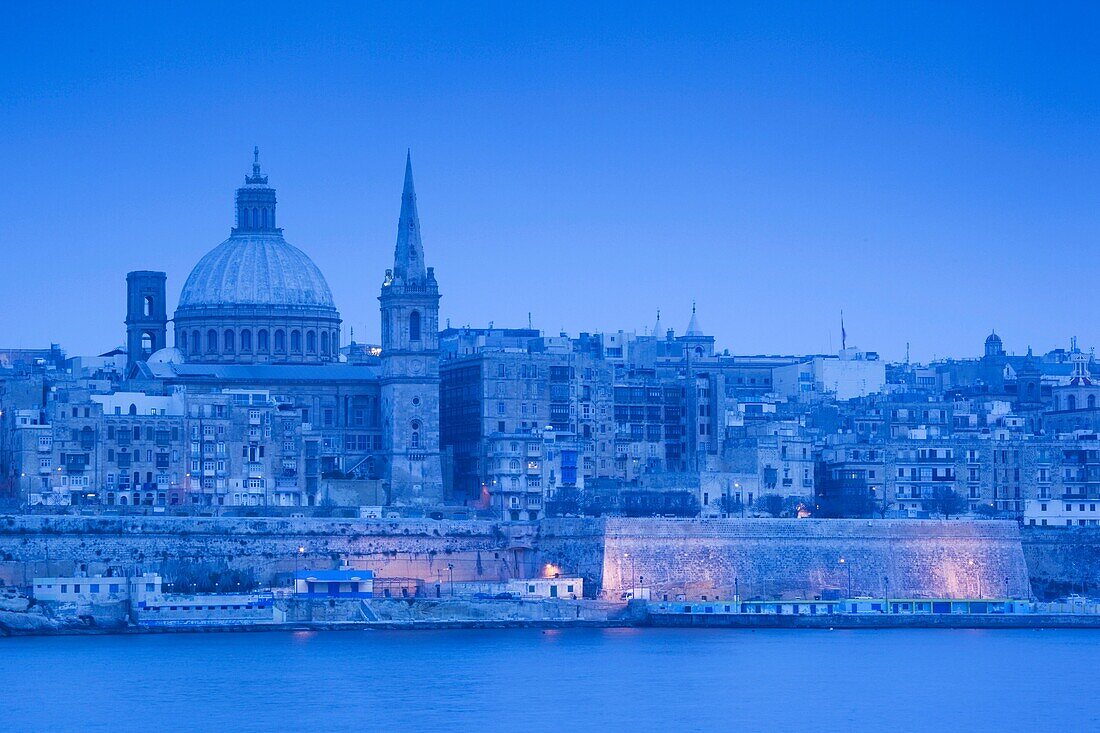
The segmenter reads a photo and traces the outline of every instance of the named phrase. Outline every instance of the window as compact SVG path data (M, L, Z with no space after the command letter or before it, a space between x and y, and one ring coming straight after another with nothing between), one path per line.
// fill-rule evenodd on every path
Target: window
M410 336L410 340L415 341L419 341L421 338L421 317L419 311L414 310L410 315L409 324Z
M320 337L321 347L321 354L326 357L329 353L329 332L322 332Z
M149 332L143 332L141 339L141 348L144 353L152 353L155 348L155 343L153 335Z
M231 330L227 330L224 332L223 343L223 347L224 353L231 354L235 352L235 333Z
M191 346L190 351L194 354L199 354L202 352L201 345L201 340L199 332L196 330L192 332L191 341Z
M296 329L291 331L290 342L290 347L291 353L301 353L302 348L301 337L301 332Z
M252 344L251 331L248 329L243 329L240 334L240 351L243 353L251 352L252 348Z
M274 334L274 353L286 353L286 341L285 332L281 329L277 329Z
M269 346L269 341L268 332L266 329L262 329L257 332L257 348L260 353L267 353Z
M216 331L210 328L207 333L207 353L217 353L218 339Z
M144 315L147 317L152 317L154 314L154 300L153 296L145 296L144 301Z
M309 330L306 334L306 352L310 354L315 354L317 350L316 335L315 331Z

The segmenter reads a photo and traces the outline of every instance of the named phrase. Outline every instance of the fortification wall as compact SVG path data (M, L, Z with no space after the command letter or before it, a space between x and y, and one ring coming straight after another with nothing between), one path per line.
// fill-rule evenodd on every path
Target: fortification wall
M65 575L81 568L92 575L108 569L158 571L168 580L193 574L193 569L251 579L260 584L278 583L297 568L329 567L341 557L361 567L371 567L381 576L449 580L502 580L530 575L530 553L524 531L488 522L458 522L423 520L352 520L263 518L259 519L147 517L16 516L0 518L0 580L17 584L36 575Z
M1093 527L1069 527L1049 528L1024 526L1021 530L1023 551L1028 565L1035 595L1041 599L1047 600L1073 593L1096 596L1100 593L1100 529Z
M785 595L811 597L830 587L847 590L849 567L854 593L882 595L888 577L891 595L958 596L1028 595L1030 587L1019 527L1009 522L882 520L778 520L560 519L528 525L474 521L133 517L21 516L0 518L0 580L20 584L36 575L67 574L81 568L92 575L110 568L161 572L169 582L202 572L230 571L261 584L278 584L297 567L323 568L342 558L384 576L463 581L489 581L538 575L547 570L582 576L593 593L601 587L605 597L618 598L633 585L650 588L654 598L703 595L729 597L737 588L743 597ZM1059 575L1063 563L1071 563L1074 550L1035 541L1029 554L1042 577ZM1100 568L1100 548L1094 548L1087 568Z
M1011 522L981 522L890 520L662 520L606 519L598 529L589 519L545 523L539 539L540 559L599 576L605 597L619 597L633 586L650 588L653 598L732 596L737 589L743 597L813 596L830 587L847 590L849 568L853 593L871 595L889 594L950 597L1010 595L1027 597L1031 589L1017 525ZM582 540L587 534L598 531L604 539L598 548Z

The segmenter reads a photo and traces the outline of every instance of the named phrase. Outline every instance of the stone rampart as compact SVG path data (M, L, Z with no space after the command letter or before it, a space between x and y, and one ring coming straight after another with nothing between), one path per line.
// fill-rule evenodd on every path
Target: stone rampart
M605 519L544 522L540 536L541 561L573 568L583 574L597 574L605 596L619 597L636 587L649 589L653 599L673 598L728 597L739 591L743 597L813 597L829 587L847 593L850 569L852 592L857 595L883 595L888 589L891 596L953 597L1000 596L1028 597L1031 588L1021 545L1019 528L1014 522L977 522L898 520L824 520L790 519L678 520ZM603 541L596 546L583 540L589 533L601 534Z
M1009 522L736 519L732 520L605 519L561 519L532 524L510 524L480 521L236 518L17 516L0 518L0 579L18 585L37 575L141 569L161 572L170 583L198 566L216 573L225 568L261 585L281 584L295 568L327 568L340 558L384 576L446 581L493 581L557 571L586 578L586 587L617 600L633 586L649 588L654 599L711 596L790 596L813 597L829 587L847 591L849 568L854 594L882 595L889 581L891 597L909 595L951 597L1012 595L1027 597L1030 589L1019 527ZM1033 553L1050 571L1067 556L1061 549Z
M490 522L468 521L315 519L307 518L269 518L257 519L156 517L0 516L0 580L18 584L37 575L69 574L80 569L90 574L138 569L161 572L169 582L198 566L216 573L233 570L229 577L247 577L262 585L279 583L297 568L328 568L341 558L361 567L370 567L383 576L462 581L469 580L502 580L529 575L527 540L523 531Z
M1092 596L1100 595L1100 527L1025 527L1021 529L1024 555L1029 568L1034 592L1038 598L1047 600L1073 593Z

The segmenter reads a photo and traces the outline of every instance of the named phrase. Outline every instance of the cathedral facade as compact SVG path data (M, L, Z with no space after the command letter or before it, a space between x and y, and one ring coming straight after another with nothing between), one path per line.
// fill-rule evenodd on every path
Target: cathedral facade
M307 442L287 445L289 451L306 454L305 466L275 477L257 477L267 486L292 481L301 486L303 505L322 501L322 482L327 477L378 481L386 505L435 506L445 501L439 439L438 315L440 295L433 268L425 266L410 156L407 160L393 266L386 270L381 290L381 354L355 355L353 344L342 354L339 311L323 273L304 252L287 242L276 222L276 194L260 167L257 149L251 172L235 196L235 223L228 238L201 258L185 281L171 325L167 321L164 272L133 272L127 278L127 352L131 387L167 394L266 393L279 405L279 415L294 414ZM230 482L203 473L190 482L194 491L212 496L198 503L219 503L217 492ZM164 343L169 330L176 336L173 348ZM298 457L287 454L283 463L289 467Z

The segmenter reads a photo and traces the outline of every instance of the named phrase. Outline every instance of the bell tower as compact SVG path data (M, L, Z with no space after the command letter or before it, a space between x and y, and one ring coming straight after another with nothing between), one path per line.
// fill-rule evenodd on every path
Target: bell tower
M439 438L439 371L438 314L440 297L433 268L425 267L410 153L407 157L393 269L386 271L380 295L382 347L381 406L383 426L384 478L387 482L389 502L394 505L439 505L444 501Z
M127 274L127 309L125 322L127 330L127 357L128 367L136 362L145 361L150 355L166 346L167 319L166 308L166 276L165 272L147 271L134 271Z

